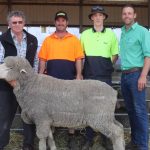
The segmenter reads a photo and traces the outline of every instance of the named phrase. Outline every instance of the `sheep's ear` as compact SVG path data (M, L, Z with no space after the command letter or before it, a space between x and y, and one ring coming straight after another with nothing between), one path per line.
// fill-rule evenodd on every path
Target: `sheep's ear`
M20 72L21 73L25 73L26 74L27 73L25 69L21 69Z

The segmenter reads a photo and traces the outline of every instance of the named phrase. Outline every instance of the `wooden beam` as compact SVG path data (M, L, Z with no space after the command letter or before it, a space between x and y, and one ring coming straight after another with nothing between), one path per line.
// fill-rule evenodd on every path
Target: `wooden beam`
M14 2L11 0L7 0L10 1L11 1L11 5L56 5L61 6L59 5L63 6L61 5L65 6L63 5L68 6L80 6L80 3L55 3L57 2L52 3L46 2L47 3L39 2L34 3L36 2ZM111 6L120 7L124 6L124 3L116 3L118 4L114 3L102 3L101 6ZM147 3L141 3L139 4L133 3L135 7L146 7L146 8L148 7ZM93 4L94 3L83 3L82 1L82 6L92 6L97 5L97 3ZM8 5L8 2L0 2L0 5Z
M79 9L79 30L81 34L83 27L83 0L80 0Z

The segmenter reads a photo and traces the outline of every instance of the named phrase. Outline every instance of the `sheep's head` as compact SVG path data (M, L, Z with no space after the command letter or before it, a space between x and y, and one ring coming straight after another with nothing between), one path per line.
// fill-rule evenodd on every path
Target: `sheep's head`
M13 81L17 81L20 78L24 78L25 80L25 76L26 77L30 74L32 73L32 68L29 63L25 58L22 58L17 56L13 57L15 56L10 56L4 59L4 63L0 65L0 79L4 79L9 82Z

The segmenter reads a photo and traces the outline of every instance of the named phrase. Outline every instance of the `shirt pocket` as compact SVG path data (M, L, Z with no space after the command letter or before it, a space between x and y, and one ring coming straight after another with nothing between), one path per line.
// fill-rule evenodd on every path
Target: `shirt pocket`
M137 46L138 44L138 40L134 38L128 38L126 41L127 46Z
M110 41L106 40L105 40L103 41L102 42L102 46L104 49L105 50L109 50L110 48Z

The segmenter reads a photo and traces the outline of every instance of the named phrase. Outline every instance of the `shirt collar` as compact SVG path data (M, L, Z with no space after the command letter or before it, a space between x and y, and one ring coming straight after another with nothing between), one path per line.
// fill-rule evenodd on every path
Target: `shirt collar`
M67 33L62 39L69 37L70 37L74 36L70 33L68 31ZM59 38L58 39L60 38L56 35L56 32L54 32L51 36L51 37L55 38Z
M138 23L136 21L130 28L129 30L133 29L133 30L137 27ZM126 32L124 31L126 31L126 27L124 25L122 28L122 31Z
M16 39L16 35L11 31L11 35L13 39ZM26 39L26 34L23 30L23 39Z
M106 29L104 26L101 32L100 30L101 33L104 33ZM94 33L97 32L93 26L92 29L92 30Z

